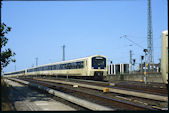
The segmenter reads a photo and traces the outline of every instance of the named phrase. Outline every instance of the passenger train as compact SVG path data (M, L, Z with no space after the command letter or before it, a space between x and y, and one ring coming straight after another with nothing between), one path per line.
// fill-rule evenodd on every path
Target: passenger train
M66 61L63 61L55 63L34 67L27 69L19 71L7 73L5 73L6 77L11 77L28 76L36 76L40 75L49 76L68 76L85 77L90 77L94 79L101 80L107 75L107 57L100 55L95 55L93 56L82 58Z

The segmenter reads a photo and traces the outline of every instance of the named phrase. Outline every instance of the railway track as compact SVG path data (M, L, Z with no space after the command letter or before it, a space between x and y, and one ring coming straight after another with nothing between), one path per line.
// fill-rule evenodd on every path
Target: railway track
M168 92L167 89L161 88L156 88L143 85L138 85L134 84L136 85L122 84L116 84L115 87L126 89L130 89L143 92L153 94L164 96L168 96Z
M164 110L168 108L168 96L166 97L160 96L160 99L159 97L159 96L148 94L147 96L147 93L141 93L141 95L133 90L131 91L127 89L124 90L122 90L120 89L124 89L122 88L112 88L116 90L115 91L110 89L111 92L107 93L106 96L108 96L110 98L115 98L119 100L126 100L136 104L139 104L149 106L153 108L156 108L160 110ZM77 80L79 81L73 79L69 79L65 81L65 79L59 79L59 81L56 79L52 78L52 80L46 78L44 79L33 78L39 80L51 82L57 84L59 83L59 85L63 84L72 86L74 84L79 85L79 87L86 87L82 90L89 90L90 88L93 89L97 89L101 91L102 91L103 86L107 86L109 84L111 86L115 85L114 84L110 84L107 82L94 81L88 80ZM92 93L99 94L100 94L100 92L94 92ZM165 102L159 100L162 100L165 99ZM94 91L92 90L88 91L90 92ZM97 86L99 87L95 87L94 84ZM120 92L117 90L121 90ZM118 92L117 94L114 92ZM127 93L128 91L130 92L128 93ZM148 98L151 97L151 99ZM139 98L142 97L144 98ZM127 92L125 91L127 90ZM136 96L135 94L136 92ZM159 99L157 99L158 97ZM75 82L72 82L73 81Z
M75 82L79 83L77 82L88 84L100 86L116 88L119 89L119 88L127 90L131 90L141 92L152 94L166 96L168 96L168 91L164 84L151 84L151 85L149 84L145 85L144 83L134 82L125 82L113 83L98 81L86 80L72 79L67 80L70 81ZM51 79L56 79L57 78L53 78ZM60 80L64 80L66 79L62 79ZM52 78L48 78L50 79Z
M95 103L99 103L97 104L105 106L118 110L155 110L154 108L133 103L126 101L113 98L109 97L105 94L104 96L102 95L101 95L87 91L84 91L84 89L78 90L77 88L69 87L67 85L67 87L60 85L52 83L36 80L25 79L23 80L27 80L27 81L42 85L53 89L58 90L67 94L68 94L81 98L85 99L84 98L89 101L91 101Z
M164 96L168 96L168 91L164 84L155 84L155 86L154 88L152 84L152 86L148 84L146 86L144 83L134 82L129 83L127 82L112 83L99 81L86 80L74 79L63 79L59 78L59 80L61 80L65 81L65 80L70 82L81 83L92 85L100 86L105 87L120 89L128 90L130 91L134 91L146 93L158 95ZM54 79L58 80L58 78L49 78L51 77L47 78L47 79L51 80L50 79L54 80Z

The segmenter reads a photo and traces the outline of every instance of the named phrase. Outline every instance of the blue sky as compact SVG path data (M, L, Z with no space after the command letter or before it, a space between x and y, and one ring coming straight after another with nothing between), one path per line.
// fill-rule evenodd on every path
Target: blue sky
M9 40L7 46L3 49L7 48L11 48L16 54L15 58L17 63L11 63L2 71L7 72L15 71L15 64L16 66L16 70L20 70L31 67L32 65L36 65L36 61L35 58L38 57L38 64L41 65L62 60L62 47L64 43L66 46L65 50L66 60L84 57L97 54L104 55L108 57L108 61L112 60L114 64L115 63L129 63L129 51L132 50L133 52L133 56L136 60L136 63L140 63L140 55L144 55L143 50L136 45L124 38L119 38L125 34L128 38L146 48L147 48L147 0L120 0L115 1L110 1L43 1L30 2L24 1L3 1L1 12L1 18L3 23L4 21L6 25L12 27L12 30L7 36ZM158 63L161 56L161 32L168 29L168 13L167 0L152 0L152 22L153 32L154 54L154 59L155 63Z

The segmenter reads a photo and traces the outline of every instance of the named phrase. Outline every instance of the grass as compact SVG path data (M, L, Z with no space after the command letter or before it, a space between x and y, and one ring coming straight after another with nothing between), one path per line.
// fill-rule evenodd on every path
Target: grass
M3 78L1 76L1 111L12 111L12 105L9 98L9 86L5 83Z

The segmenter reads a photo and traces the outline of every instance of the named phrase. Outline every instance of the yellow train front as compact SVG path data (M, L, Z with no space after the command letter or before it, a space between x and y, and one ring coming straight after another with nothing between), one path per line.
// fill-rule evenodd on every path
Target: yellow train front
M44 65L27 69L26 75L29 76L36 76L40 75L49 76L63 76L87 78L93 78L98 80L102 80L105 75L106 77L107 73L107 58L105 56L99 55L95 55L93 56L82 58L67 61L63 61L51 64Z

